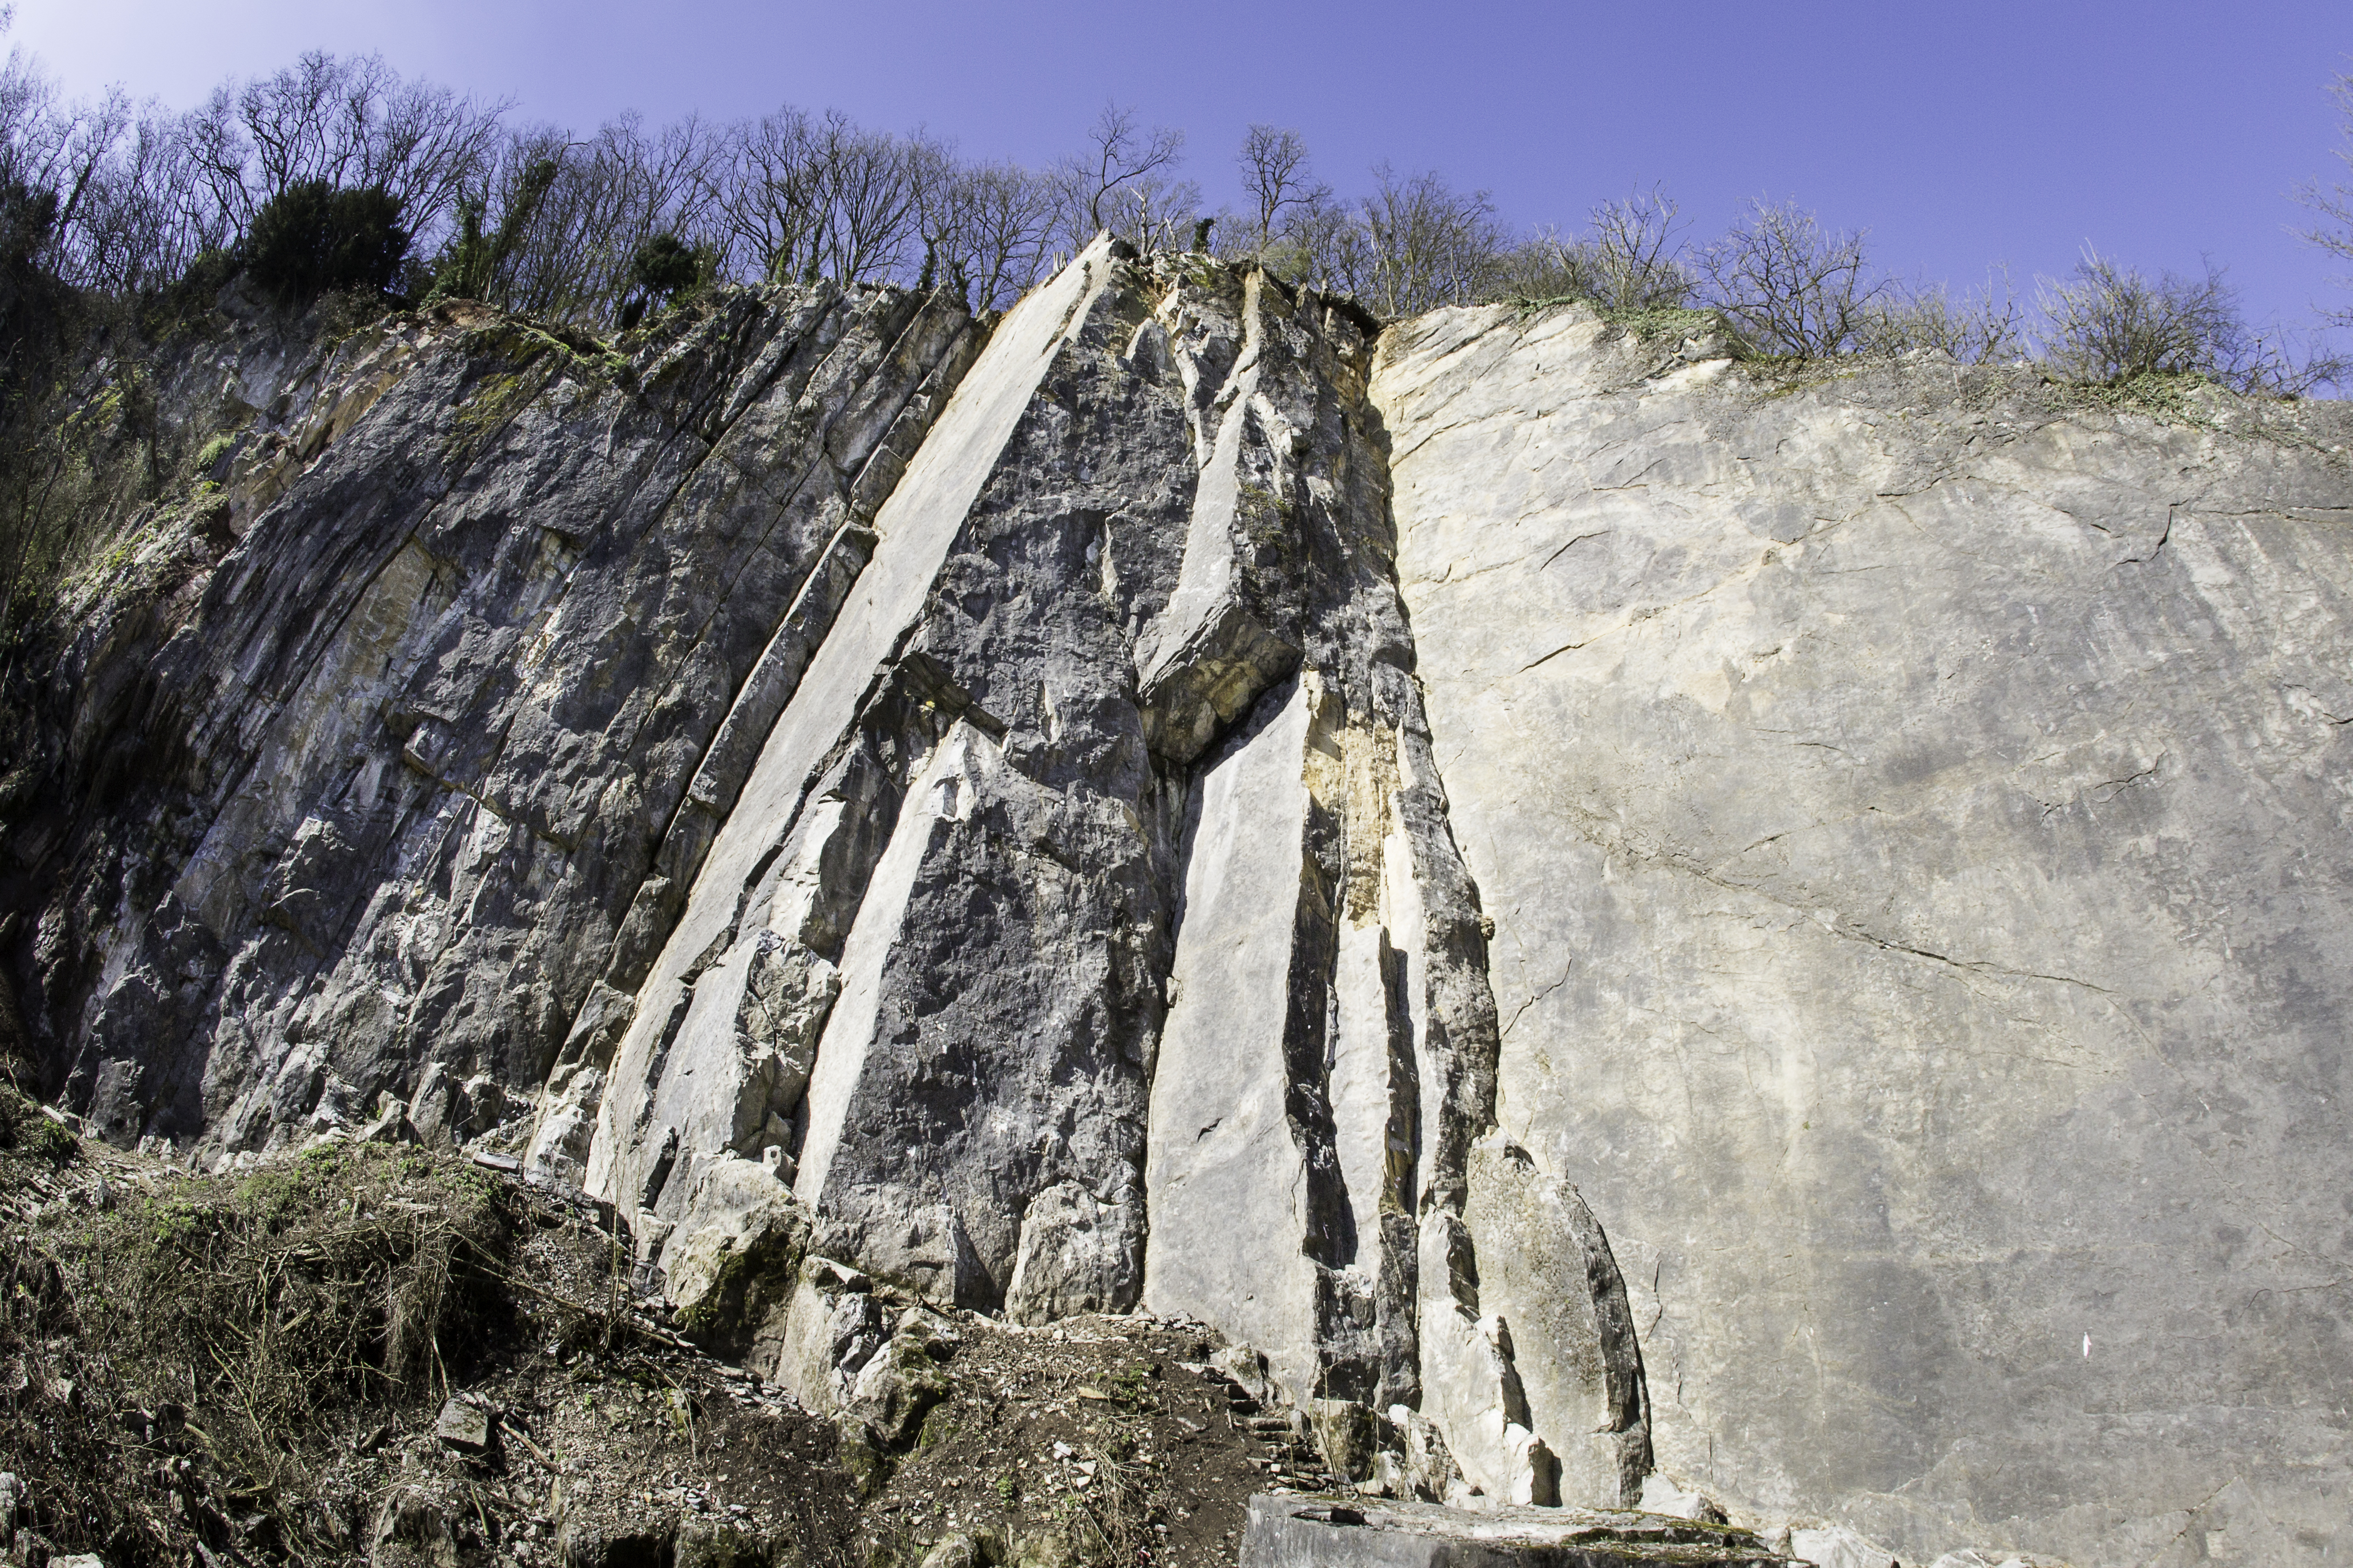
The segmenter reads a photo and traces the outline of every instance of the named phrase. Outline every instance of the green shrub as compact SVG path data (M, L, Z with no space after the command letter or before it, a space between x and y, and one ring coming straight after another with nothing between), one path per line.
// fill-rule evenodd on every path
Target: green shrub
M293 184L260 208L248 232L244 250L245 269L255 285L289 305L304 306L329 291L359 290L380 294L391 289L407 252L409 235L399 226L400 203L380 188L340 189L322 180Z
M665 232L653 235L638 246L630 265L631 295L623 304L619 321L625 331L634 327L644 316L692 289L706 275L706 258L674 233Z
M430 295L437 297L457 297L486 301L494 300L503 270L533 224L546 195L561 172L557 160L543 156L531 161L507 197L497 228L485 232L483 224L490 199L490 191L460 198L458 206L458 230L431 270Z
M13 1153L55 1165L63 1164L76 1152L77 1141L69 1131L42 1114L37 1105L0 1081L0 1152Z

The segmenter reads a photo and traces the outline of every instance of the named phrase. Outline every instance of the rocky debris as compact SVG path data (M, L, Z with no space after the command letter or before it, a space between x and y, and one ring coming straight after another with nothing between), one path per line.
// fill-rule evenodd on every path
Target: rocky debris
M1730 1522L1724 1508L1702 1491L1683 1487L1663 1472L1654 1471L1643 1479L1639 1504L1640 1511L1715 1523Z
M770 1376L800 1407L828 1415L849 1409L856 1397L856 1380L886 1343L884 1311L873 1294L873 1282L866 1275L828 1258L811 1256L801 1264L797 1286L786 1305L781 1341Z
M380 1564L627 1564L666 1557L760 1562L837 1550L910 1566L935 1542L934 1520L986 1509L1005 1562L1063 1568L1103 1561L1107 1541L1158 1548L1163 1561L1229 1561L1245 1497L1266 1480L1247 1459L1257 1437L1224 1415L1230 1384L1170 1372L1170 1361L1220 1352L1213 1337L1139 1319L1075 1319L1042 1331L938 1311L864 1275L816 1257L802 1270L830 1297L856 1299L873 1339L832 1367L840 1403L812 1417L761 1373L714 1361L623 1305L615 1331L556 1317L484 1365L448 1400L381 1419L362 1415L304 1489L320 1510L298 1528L355 1543ZM527 1304L569 1300L593 1310L607 1287L595 1211L522 1183L534 1205ZM263 1528L272 1541L292 1539L290 1525Z
M17 1540L19 1531L28 1521L30 1500L25 1484L13 1471L0 1471L0 1555L12 1565L25 1563L32 1554L30 1542L21 1548Z
M1393 1405L1388 1414L1398 1437L1398 1450L1395 1455L1386 1450L1376 1455L1373 1479L1379 1494L1402 1500L1461 1504L1471 1500L1470 1489L1447 1444L1443 1432L1428 1416L1401 1405Z
M1212 1352L1200 1372L1202 1375L1215 1374L1232 1385L1238 1406L1246 1404L1251 1408L1271 1408L1281 1404L1281 1394L1268 1374L1267 1357L1246 1343L1224 1346Z
M1725 1568L1796 1568L1797 1560L1747 1531L1728 1526L1621 1511L1512 1508L1467 1512L1431 1504L1356 1501L1270 1495L1252 1498L1240 1559L1243 1568L1630 1568L1647 1563L1722 1564Z
M452 1568L461 1561L463 1543L454 1521L444 1512L439 1499L428 1489L414 1485L400 1488L386 1497L367 1541L370 1562L400 1563L406 1558L420 1559L439 1568Z
M911 1448L896 1456L864 1513L872 1550L911 1565L959 1533L976 1536L981 1550L1037 1565L1143 1561L1205 1565L1233 1561L1249 1496L1282 1480L1263 1461L1274 1445L1252 1428L1256 1405L1238 1406L1234 1386L1206 1368L1205 1356L1221 1347L1200 1328L1139 1316L1079 1316L1038 1329L960 1313L955 1324L963 1341L944 1368L951 1391L925 1417ZM1321 1474L1299 1473L1298 1483L1323 1484ZM1275 1441L1291 1442L1286 1419Z
M1368 1407L1350 1401L1318 1399L1310 1402L1305 1418L1326 1470L1341 1479L1354 1484L1372 1478L1377 1455L1383 1450L1382 1418Z
M889 1449L902 1448L913 1440L929 1413L950 1394L953 1385L944 1364L955 1356L961 1339L927 1308L919 1304L905 1309L888 1342L865 1363L852 1384L846 1414L862 1424L873 1441Z
M486 1072L460 1080L441 1061L427 1064L406 1109L406 1117L420 1141L438 1147L458 1146L490 1132L506 1119L508 1098L501 1085Z
M396 1103L386 1107L378 1117L353 1133L355 1141L366 1143L416 1143L421 1142L418 1131L408 1120L404 1107Z
M1819 1568L1902 1568L1894 1552L1842 1525L1817 1522L1790 1529L1788 1533L1789 1553ZM1961 1556L1964 1561L1980 1554L1970 1552L1947 1554L1937 1562L1945 1565L1952 1556Z

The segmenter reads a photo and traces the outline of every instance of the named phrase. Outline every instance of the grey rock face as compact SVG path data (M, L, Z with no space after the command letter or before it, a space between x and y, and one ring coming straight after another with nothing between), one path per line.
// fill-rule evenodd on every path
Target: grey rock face
M2345 1542L2342 1315L2347 894L2338 722L2353 711L2345 417L2211 396L2196 425L2060 403L2017 374L1909 363L1794 384L1728 362L1720 340L1648 343L1572 309L1444 312L1380 330L1353 309L1198 257L1135 258L1103 242L999 321L888 289L720 294L658 328L630 359L467 309L402 320L319 356L279 331L230 339L171 384L232 385L246 426L224 499L140 543L164 586L93 597L63 666L42 804L9 818L0 932L26 1026L66 1099L108 1130L218 1163L327 1130L498 1148L613 1206L691 1331L886 1445L918 1430L959 1305L1031 1321L1140 1307L1214 1324L1250 1398L1310 1411L1335 1465L1430 1502L1630 1507L1647 1494L1908 1561L1962 1547L2138 1561L2194 1529L2282 1562L2326 1562ZM1411 1522L1352 1539L1447 1555ZM877 1280L931 1304L886 1321Z
M1391 331L1374 384L1390 429L1401 575L1453 826L1497 928L1492 971L1502 1027L1500 1126L1546 1181L1574 1184L1609 1235L1640 1335L1659 1466L1739 1509L1832 1515L1913 1562L1968 1542L2098 1562L2154 1560L2184 1529L2215 1529L2274 1562L2323 1562L2348 1538L2333 1508L2353 1468L2339 1408L2353 1370L2343 1339L2353 868L2341 826L2353 635L2353 501L2344 414L2210 400L2201 425L2064 409L2004 373L1926 365L1866 369L1790 392L1613 333L1584 312L1448 311ZM1496 1235L1476 1175L1471 1217L1484 1265Z
M80 814L53 831L53 898L31 934L23 1003L35 1039L108 1133L247 1150L286 1136L314 1108L329 1078L406 1099L429 1069L535 1090L600 982L635 988L648 911L691 875L707 840L698 823L728 784L712 742L730 695L758 684L811 595L825 598L829 554L863 522L861 482L913 444L969 356L976 331L961 313L909 295L824 289L733 297L625 365L463 308L363 334L267 404L288 406L229 491L235 545L203 572L177 626L92 627L63 784Z
M559 1166L596 1094L586 1180L639 1213L641 1235L675 1223L698 1165L769 1147L834 1254L938 1300L1033 1320L1136 1304L1200 1316L1264 1349L1288 1397L1418 1402L1417 1270L1422 1192L1449 1217L1463 1204L1468 1142L1485 1122L1493 1045L1474 900L1445 829L1394 584L1377 421L1364 395L1372 340L1353 317L1258 279L1174 260L1129 262L1098 247L1000 323L875 520L872 559L781 708L659 961L633 1000L609 1068L552 1088L536 1152ZM831 1324L845 1309L809 1299L793 1321Z

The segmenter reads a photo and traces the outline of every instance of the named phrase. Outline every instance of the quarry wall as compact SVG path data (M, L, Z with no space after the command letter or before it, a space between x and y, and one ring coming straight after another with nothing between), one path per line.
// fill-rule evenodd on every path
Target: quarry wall
M213 489L152 517L81 592L42 751L11 775L0 934L22 1029L55 1094L112 1138L209 1165L389 1115L425 1137L501 1145L628 1216L651 1279L706 1269L711 1236L764 1203L813 1212L823 1255L953 1304L1027 1321L1139 1309L1202 1321L1256 1349L1288 1397L1361 1406L1441 1436L1464 1500L1625 1504L1670 1481L1753 1519L1831 1521L1919 1562L1966 1545L2113 1562L2337 1561L2348 1536L2349 900L2344 721L2353 716L2353 419L2203 389L2158 412L1948 359L1760 367L1703 321L1639 331L1578 305L1450 310L1398 323L1199 256L1133 257L1103 241L998 320L926 293L824 285L716 295L615 351L454 305L320 345L250 321L177 363L166 393L237 433Z

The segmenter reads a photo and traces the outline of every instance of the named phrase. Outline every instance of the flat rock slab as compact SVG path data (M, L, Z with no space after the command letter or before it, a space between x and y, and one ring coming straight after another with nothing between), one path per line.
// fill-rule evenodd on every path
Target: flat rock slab
M435 1436L444 1444L463 1453L479 1454L486 1452L491 1444L491 1412L461 1398L452 1397L446 1402L436 1422Z
M1731 1527L1637 1512L1504 1507L1475 1512L1432 1504L1263 1494L1252 1498L1240 1557L1241 1568L1615 1568L1621 1564L1692 1563L1781 1568L1797 1561L1769 1549L1755 1533Z

